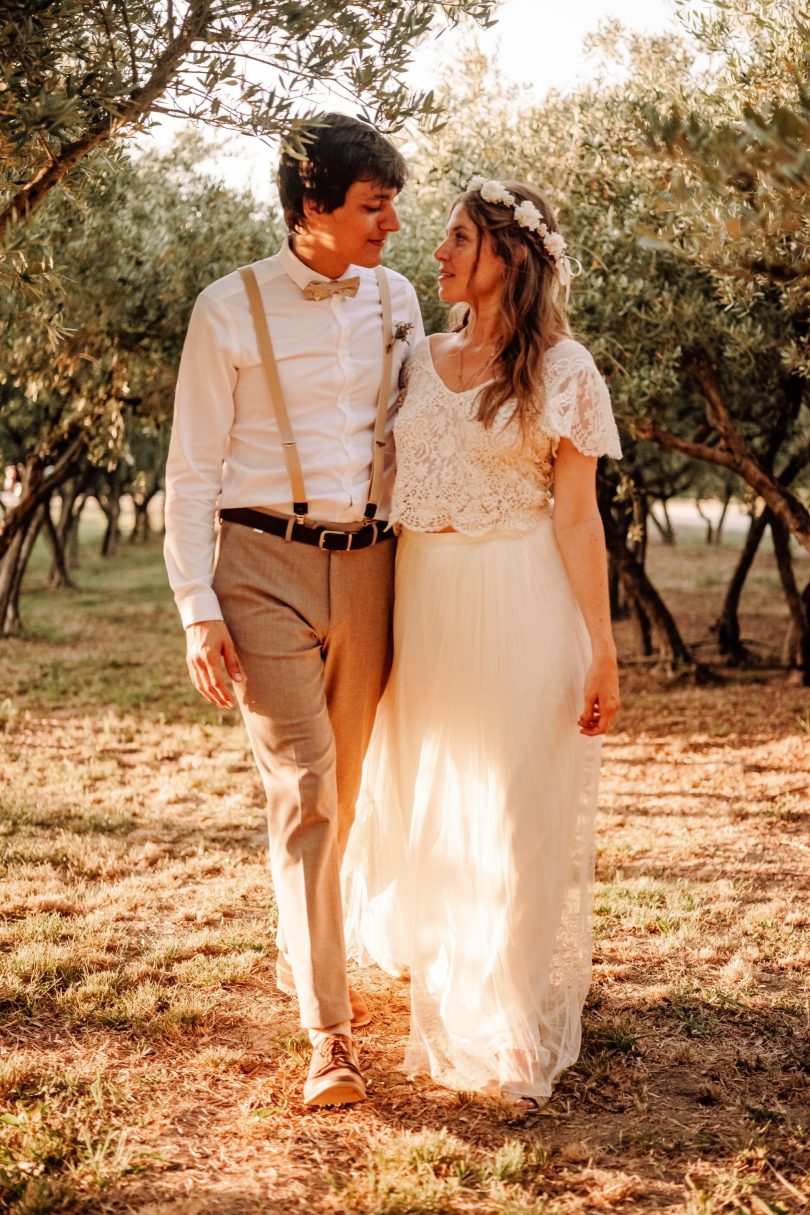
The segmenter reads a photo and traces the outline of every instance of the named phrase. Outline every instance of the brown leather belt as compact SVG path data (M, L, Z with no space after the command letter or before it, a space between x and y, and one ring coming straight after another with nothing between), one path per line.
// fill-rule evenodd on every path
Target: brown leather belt
M286 518L270 515L248 508L226 508L219 511L220 518L225 521L249 526L254 530L279 536L289 541L295 541L313 545L330 552L356 551L393 538L393 530L384 530L388 525L383 521L371 521L355 531L341 531L318 525L307 525L296 515Z

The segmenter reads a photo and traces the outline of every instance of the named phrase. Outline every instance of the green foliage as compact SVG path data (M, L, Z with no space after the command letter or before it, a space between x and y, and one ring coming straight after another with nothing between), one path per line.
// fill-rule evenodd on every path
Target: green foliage
M414 43L429 32L436 17L453 24L466 15L486 25L495 0L371 0L363 5L345 5L339 0L272 0L257 6L241 0L189 0L157 6L146 0L117 0L91 7L78 0L59 0L34 7L23 0L7 0L0 25L0 235L30 216L54 188L65 182L76 196L92 191L94 180L86 159L96 149L128 137L160 116L182 117L267 138L283 138L293 150L302 151L301 122L312 113L312 91L331 89L357 100L372 119L396 128L413 115L435 123L439 115L432 93L410 93L403 80ZM28 245L24 236L11 250L3 271L11 283L49 271L48 245Z
M93 1208L81 1190L98 1192L136 1168L126 1129L109 1129L109 1113L117 1106L118 1094L98 1077L91 1085L67 1072L63 1075L21 1076L21 1091L0 1118L0 1212L12 1212L16 1215L68 1215Z
M807 457L808 389L803 367L807 315L796 310L797 286L782 290L758 287L754 269L722 277L695 237L697 221L685 204L676 213L673 190L679 170L671 151L659 147L645 122L653 110L694 109L706 96L706 81L696 67L707 35L705 21L675 37L646 38L609 23L591 42L600 58L590 84L532 106L493 77L483 56L467 55L439 95L454 121L416 149L413 194L403 206L404 234L396 250L397 263L427 295L434 296L435 266L428 252L441 232L454 197L474 173L526 179L543 189L555 206L571 252L583 266L570 298L573 327L593 352L606 377L625 432L624 476L651 497L665 497L701 480L714 492L768 492L771 505L785 502L785 487L772 472ZM722 61L712 64L712 112L732 123L743 78L773 81L807 34L773 22L766 41L747 48L761 59L743 59L732 44L724 60L722 38L714 49ZM696 174L688 201L708 233L717 231L717 200ZM810 546L810 524L800 504L791 503L785 521ZM791 197L794 217L804 206L804 182L796 179ZM428 327L444 325L443 308L427 302ZM784 196L792 179L786 170L779 181ZM616 83L615 64L621 65L625 78ZM612 78L602 70L605 64L615 65ZM788 225L786 204L779 221ZM627 436L650 440L632 444Z
M810 377L810 349L806 324L810 273L810 151L810 26L803 6L793 0L727 0L700 11L680 0L685 26L710 63L700 86L667 104L653 94L642 107L648 145L671 173L661 197L662 228L654 238L681 249L711 272L724 305L735 310L754 309L770 298L781 309L785 331L781 352L786 370Z
M111 166L98 153L92 158L96 184L92 194L73 200L57 193L37 215L34 232L61 233L61 276L71 287L60 336L53 333L52 318L59 315L62 287L53 284L29 313L19 313L13 296L0 301L0 335L6 356L0 374L0 456L4 462L28 463L32 475L65 457L64 476L87 465L106 473L121 465L131 490L163 463L172 404L174 379L188 317L196 295L214 278L268 253L280 240L275 214L195 170L203 150L198 138L184 140L166 157L123 158Z

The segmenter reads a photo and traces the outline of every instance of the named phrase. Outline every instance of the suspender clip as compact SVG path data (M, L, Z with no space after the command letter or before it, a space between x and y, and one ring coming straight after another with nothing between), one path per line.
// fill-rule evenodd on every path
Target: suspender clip
M299 512L297 508L300 504L295 503L294 506L296 513L288 518L287 525L284 538L286 542L291 542L293 529L296 523L303 523L306 512L307 503L303 504L304 508L304 512Z

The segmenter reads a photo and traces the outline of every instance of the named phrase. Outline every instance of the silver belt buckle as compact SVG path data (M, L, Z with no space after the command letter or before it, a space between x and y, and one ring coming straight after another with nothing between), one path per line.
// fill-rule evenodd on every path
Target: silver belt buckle
M320 533L318 546L321 550L328 551L350 551L352 547L353 533L336 530L325 530ZM336 550L325 549L324 540L327 535L339 535L349 538L345 548Z

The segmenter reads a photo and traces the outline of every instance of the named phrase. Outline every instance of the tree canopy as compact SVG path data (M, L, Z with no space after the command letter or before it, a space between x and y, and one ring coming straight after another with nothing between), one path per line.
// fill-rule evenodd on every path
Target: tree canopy
M425 233L440 233L453 198L474 174L525 177L550 194L573 253L584 268L572 293L572 317L603 368L626 432L680 455L736 474L778 514L800 542L810 549L810 517L802 500L780 478L780 472L808 458L808 378L798 344L806 339L807 311L796 307L807 281L798 277L785 288L762 283L744 242L734 242L724 228L724 262L714 256L719 207L713 153L706 151L706 173L693 172L686 201L677 210L674 190L682 172L681 151L667 153L650 115L691 111L709 95L716 128L739 129L747 91L769 88L781 57L790 66L810 45L806 32L796 36L797 5L781 0L767 8L782 15L743 60L733 40L725 59L709 38L716 25L688 22L680 37L641 37L609 24L592 43L605 62L627 66L624 79L612 81L596 67L592 82L567 95L551 95L539 105L528 105L490 76L485 59L468 56L443 102L455 112L454 123L423 143L417 155L413 202L406 211L400 264L419 286L436 280ZM750 170L765 192L773 175L786 202L773 221L793 230L804 210L805 179L769 169L762 147ZM748 12L747 0L730 0L719 8L726 19ZM696 67L697 51L716 51L707 67ZM778 209L763 204L762 232ZM779 85L785 96L792 89L790 67ZM429 303L430 317L439 324L441 309Z
M455 22L466 16L487 25L496 0L367 0L361 5L335 0L270 0L258 6L246 0L116 0L87 4L80 0L4 0L0 24L0 240L35 211L54 188L68 179L79 190L90 153L133 133L155 117L171 115L267 137L279 137L300 150L300 123L312 115L312 93L330 86L357 98L373 120L397 128L410 116L437 122L441 118L431 92L412 93L402 81L414 43L429 31L434 21ZM12 280L47 268L48 249L31 249L22 233L12 236L4 273Z

